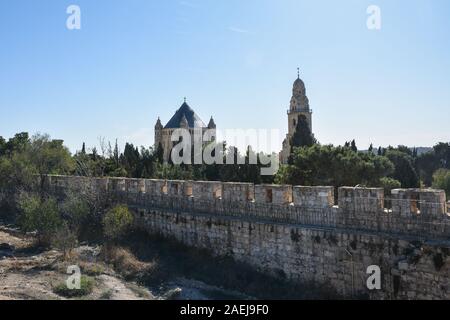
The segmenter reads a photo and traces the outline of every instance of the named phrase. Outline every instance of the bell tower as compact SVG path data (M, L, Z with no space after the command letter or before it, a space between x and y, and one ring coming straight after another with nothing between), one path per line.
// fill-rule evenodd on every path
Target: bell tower
M312 111L309 106L309 100L306 94L306 90L304 82L300 78L300 72L298 67L297 72L298 76L293 85L293 91L289 109L288 112L288 122L289 120L288 129L288 133L290 137L294 134L299 116L304 115L307 120L310 129L312 132Z
M305 117L311 131L312 133L312 111L309 105L309 100L306 94L306 90L304 82L300 78L300 71L297 67L297 78L294 82L293 87L289 110L287 111L288 119L288 133L285 140L283 142L283 149L280 154L280 162L286 164L291 153L291 148L290 141L296 130L297 125L299 117L303 115Z

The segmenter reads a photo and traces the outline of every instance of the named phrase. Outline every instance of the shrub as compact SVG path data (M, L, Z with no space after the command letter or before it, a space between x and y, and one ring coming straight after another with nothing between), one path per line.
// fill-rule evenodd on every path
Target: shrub
M127 232L133 222L133 216L126 205L118 205L113 208L107 212L103 219L103 224L104 234L107 240L117 240Z
M61 207L64 219L67 220L71 228L78 230L84 220L89 216L90 210L88 203L82 198L78 195L73 192L68 192L64 201Z
M444 169L438 169L433 175L433 188L442 189L446 191L447 197L450 197L450 170Z
M111 299L113 295L113 290L111 289L107 289L109 290L104 291L99 298L101 300L111 300Z
M106 271L104 266L96 263L92 263L84 262L80 261L79 264L84 274L86 274L90 276L98 276L104 274Z
M130 251L126 249L121 247L111 246L105 246L102 250L102 256L105 261L113 266L115 270L117 270L127 279L141 276L146 273L152 271L156 267L156 263L151 263L143 262L137 259Z
M67 286L66 282L62 282L57 285L53 288L53 292L61 296L69 298L86 296L92 293L95 284L95 280L93 278L86 276L81 276L80 283L80 289L69 289Z
M67 258L78 243L78 238L76 233L70 228L65 221L61 226L52 236L51 240L53 245L57 248L63 251L63 256L65 260Z
M380 179L380 187L384 188L385 194L385 195L389 195L391 192L391 190L401 188L401 182L392 178L384 177Z
M34 194L22 193L19 198L18 203L21 213L19 217L19 224L24 232L30 232L35 231L38 239L38 243L42 245L50 245L52 237L53 237L61 226L62 222L58 209L56 200L50 197L43 200L40 196Z

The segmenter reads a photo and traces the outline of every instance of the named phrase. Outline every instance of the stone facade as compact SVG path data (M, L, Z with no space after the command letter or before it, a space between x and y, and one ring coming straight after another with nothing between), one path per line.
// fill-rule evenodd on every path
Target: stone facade
M88 185L102 193L107 193L116 203L126 203L136 213L136 225L149 232L175 238L187 245L207 249L216 256L226 255L250 264L261 271L299 283L311 281L332 288L342 295L348 297L365 297L375 299L450 299L450 217L447 213L447 203L443 191L435 190L401 189L393 190L391 199L385 199L383 189L342 187L338 191L338 199L334 199L334 187L319 187L256 185L245 183L234 183L106 178L101 179L57 176L48 176L47 186L52 193L60 193L71 187L78 187L82 184ZM369 290L365 284L368 278L367 267L377 265L381 270L381 290Z

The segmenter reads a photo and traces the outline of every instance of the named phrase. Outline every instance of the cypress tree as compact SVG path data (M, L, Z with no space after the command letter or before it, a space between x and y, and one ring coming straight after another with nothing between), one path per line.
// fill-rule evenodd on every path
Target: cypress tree
M117 167L119 167L119 156L118 143L116 138L114 150L113 154L114 160L114 161Z
M352 151L356 152L358 151L355 140L353 139L351 143L351 147Z
M313 136L310 128L306 118L304 115L299 115L298 119L295 132L291 140L291 144L292 152L294 147L302 147L307 146L309 147L315 144L316 144L316 140Z

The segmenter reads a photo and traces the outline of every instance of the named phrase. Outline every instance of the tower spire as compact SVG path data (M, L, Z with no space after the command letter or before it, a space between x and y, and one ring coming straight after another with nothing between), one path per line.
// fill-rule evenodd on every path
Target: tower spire
M186 103L186 97L184 97L184 103Z
M300 70L298 66L297 69L298 79L300 79Z

